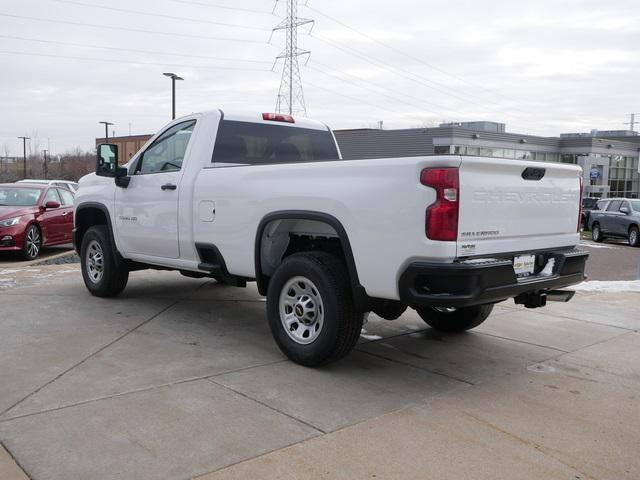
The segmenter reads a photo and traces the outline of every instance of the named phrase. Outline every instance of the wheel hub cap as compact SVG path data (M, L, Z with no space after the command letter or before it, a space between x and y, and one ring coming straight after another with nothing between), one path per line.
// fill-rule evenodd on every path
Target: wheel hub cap
M98 283L102 278L104 271L104 258L102 249L98 241L92 240L87 248L86 257L86 271L90 280L94 283Z
M279 300L279 309L280 317L284 330L291 339L300 344L309 344L316 340L322 330L324 319L324 309L321 296L315 284L305 277L299 276L292 278L283 286Z

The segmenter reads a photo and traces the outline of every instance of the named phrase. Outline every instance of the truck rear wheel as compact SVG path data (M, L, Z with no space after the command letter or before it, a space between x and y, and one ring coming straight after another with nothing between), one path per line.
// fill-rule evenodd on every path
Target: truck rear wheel
M354 346L358 339L362 328L363 316L354 306L348 273L345 265L336 256L321 252L295 254L285 259L275 272L270 281L267 296L267 311L270 328L276 342L283 353L294 362L307 366L318 366L335 361L346 355Z
M92 226L84 235L81 246L81 266L84 283L91 294L100 297L112 297L122 292L127 284L129 272L117 259L107 227L103 225Z
M493 304L475 306L458 308L450 307L421 307L416 309L420 317L432 328L439 331L452 333L465 331L479 326L489 315L493 308Z

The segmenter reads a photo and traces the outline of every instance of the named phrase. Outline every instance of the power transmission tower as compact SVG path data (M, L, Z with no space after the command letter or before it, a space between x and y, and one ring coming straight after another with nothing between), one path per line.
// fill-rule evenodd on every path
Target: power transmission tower
M630 122L625 123L626 125L630 125L630 130L633 131L634 131L635 125L637 123L635 119L635 115L638 113L631 113L630 116Z
M313 24L314 20L300 18L297 16L298 0L286 0L287 6L286 18L279 23L272 31L272 36L276 31L285 30L286 34L286 42L285 49L276 57L275 62L284 58L284 63L280 85L276 103L276 109L277 113L300 114L303 116L307 115L306 107L299 66L298 57L305 55L310 56L310 51L300 49L297 44L298 32L298 27L309 24Z

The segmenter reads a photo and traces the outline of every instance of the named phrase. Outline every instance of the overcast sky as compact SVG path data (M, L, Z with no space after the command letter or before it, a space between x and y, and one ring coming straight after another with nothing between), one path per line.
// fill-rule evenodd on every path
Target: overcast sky
M630 112L640 112L640 56L637 52L640 38L640 11L637 0L458 0L396 0L391 2L312 0L299 7L299 16L316 20L310 36L301 28L298 46L313 53L301 71L309 116L339 128L372 127L381 119L386 129L438 124L442 121L491 120L507 123L507 131L547 135L593 129L623 129ZM272 73L272 63L284 45L284 33L276 33L268 45L270 31L286 13L283 0L271 15L274 2L268 0L3 0L0 4L0 154L22 155L20 134L37 138L37 149L47 148L47 138L54 154L77 147L92 149L95 137L104 135L99 120L113 121L116 135L153 133L170 120L170 80L161 74L170 70L186 78L177 85L177 115L215 108L273 112L280 78L281 62Z

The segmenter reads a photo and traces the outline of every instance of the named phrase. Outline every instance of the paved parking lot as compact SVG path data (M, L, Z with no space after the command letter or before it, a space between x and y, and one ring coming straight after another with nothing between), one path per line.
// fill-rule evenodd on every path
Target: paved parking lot
M625 240L608 239L601 243L596 243L589 240L583 240L580 247L588 250L591 256L587 264L586 274L590 280L634 280L640 278L640 248L630 247Z
M270 336L264 314L264 302L253 287L237 289L168 272L135 272L123 296L108 300L88 296L76 265L26 267L0 277L0 443L0 478L65 479L247 479L355 478L476 479L640 479L640 315L640 293L579 293L572 302L535 310L516 308L512 302L501 304L480 328L460 336L433 333L412 311L392 323L371 315L356 349L346 360L318 370L293 365L280 354Z
M59 245L48 247L44 247L37 258L31 261L24 261L15 252L0 252L0 268L10 268L23 267L47 261L49 261L72 252L73 248L72 244L66 244L64 245Z

